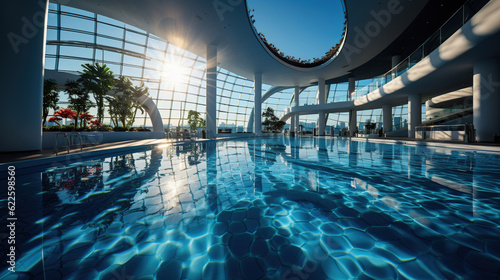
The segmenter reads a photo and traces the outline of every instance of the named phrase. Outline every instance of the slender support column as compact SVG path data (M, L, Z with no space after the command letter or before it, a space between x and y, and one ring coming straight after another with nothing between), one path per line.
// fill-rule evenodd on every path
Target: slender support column
M255 73L254 86L255 93L254 94L254 105L255 111L254 116L255 120L254 121L254 132L256 136L257 136L261 135L262 119L262 74L260 73Z
M354 77L349 77L348 80L348 95L347 100L353 100L354 98L353 93L354 95L355 89L355 81L356 81Z
M207 134L207 138L214 138L216 135L216 122L217 118L216 114L217 86L217 46L211 45L207 45L207 58L206 73L207 77L206 96L206 111L207 117L206 122Z
M411 138L415 138L415 128L421 124L422 112L422 107L421 98L419 94L415 94L413 95L409 95L408 100L408 137Z
M500 135L500 64L500 59L498 58L477 62L474 65L473 88L473 123L476 130L476 141L481 142L491 142L495 140L495 135Z
M29 151L42 150L42 123L44 63L48 4L47 0L39 1L9 1L2 4L3 13L0 19L0 50L0 60L5 69L0 76L2 87L0 107L0 117L2 121L2 137L0 137L0 152Z
M385 133L392 131L392 107L390 104L386 104L385 106L384 104L382 108L383 112L383 128Z
M354 136L357 126L357 111L353 110L350 110L349 115L349 126L350 136ZM355 79L351 76L348 80L348 100L354 100L354 96L353 95L355 91Z
M353 110L350 110L349 113L349 126L350 136L354 136L355 133L357 129L357 111Z
M294 98L293 107L299 107L299 101L300 101L299 97L300 91L300 87L298 86L296 86L294 90ZM300 124L299 118L299 114L296 114L292 117L295 118L294 124L295 122L295 132L298 132L298 128Z
M318 81L318 94L317 98L318 100L318 104L326 104L326 90L325 79L321 77ZM318 114L318 136L325 136L326 120L326 115L325 113L320 111Z

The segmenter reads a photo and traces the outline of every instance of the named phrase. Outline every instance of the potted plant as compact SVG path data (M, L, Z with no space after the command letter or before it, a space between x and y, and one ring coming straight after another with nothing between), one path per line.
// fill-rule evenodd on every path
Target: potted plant
M204 119L200 117L200 113L196 111L192 110L191 109L188 113L188 123L192 132L196 132L198 128L204 128L206 125L206 123ZM206 136L204 130L202 132L202 137L205 138L206 138Z
M376 123L371 123L371 121L370 121L365 125L366 131L367 134L371 134L371 131L376 128Z
M280 120L279 119L279 118L275 116L274 111L272 108L268 107L265 112L262 113L263 118L264 116L264 120L262 123L265 129L265 132L276 132L278 133L282 131L286 123Z

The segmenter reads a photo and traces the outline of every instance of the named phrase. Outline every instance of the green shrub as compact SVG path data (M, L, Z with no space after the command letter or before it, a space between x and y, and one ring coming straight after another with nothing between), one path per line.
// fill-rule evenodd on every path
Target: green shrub
M43 131L51 132L56 131L61 131L61 126L44 126L43 129Z
M110 131L115 129L108 125L96 126L79 127L76 131L73 124L70 125L58 126L47 126L43 127L43 131L50 132L82 132L103 131ZM122 131L124 130L120 130L118 131ZM117 131L119 130L114 130Z
M146 128L140 127L133 127L129 129L129 131L133 131L144 132L150 132L151 130Z
M95 126L90 128L94 129L91 131L110 131L114 129L111 126L107 125L103 125L101 126Z
M128 128L126 127L115 127L111 130L116 131L128 131Z
M58 126L52 126L48 127L48 126L43 127L43 131L54 132L71 132L75 131L74 124L69 124L71 125L65 125L61 126L57 125ZM80 131L79 129L78 131Z

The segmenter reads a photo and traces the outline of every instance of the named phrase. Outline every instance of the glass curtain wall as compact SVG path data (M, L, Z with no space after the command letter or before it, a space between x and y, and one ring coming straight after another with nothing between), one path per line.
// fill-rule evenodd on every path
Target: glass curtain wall
M179 48L152 34L119 21L100 15L50 2L48 22L46 57L45 69L71 73L78 75L82 64L98 62L106 64L116 76L121 75L128 77L136 86L143 82L149 89L149 95L158 106L165 128L187 127L187 115L190 110L199 111L205 118L206 74L206 62L204 58ZM218 98L217 102L218 118L218 126L222 128L234 128L233 132L245 132L250 113L254 106L253 81L244 78L219 68L218 73ZM138 113L134 126L152 126L148 115ZM59 106L68 107L67 95L60 94ZM110 124L111 120L106 109L104 123ZM97 109L93 108L90 113L95 115ZM270 86L264 86L264 91Z
M121 75L128 77L137 85L143 82L149 89L149 95L158 106L165 128L187 127L187 114L192 109L205 115L206 77L206 62L204 58L177 47L150 33L111 18L58 4L50 3L49 10L45 69L71 73L78 75L82 64L98 62L106 64L116 76ZM232 133L246 132L250 114L254 106L254 82L223 69L218 68L217 128L230 129ZM290 88L276 93L263 103L263 110L270 106L278 117L291 105L294 89ZM327 93L327 103L348 101L348 83L331 84ZM369 120L377 123L377 128L382 125L382 109L358 111L357 125L361 128ZM348 113L328 113L326 133L330 133L330 126L337 130L348 127ZM318 104L316 99L318 87L314 85L303 90L300 95L300 106ZM393 129L402 128L407 117L407 105L393 107ZM317 124L317 114L300 116L300 123L305 130L312 130ZM152 127L147 113L138 113L134 126ZM68 107L67 96L61 93L59 106ZM356 89L362 88L373 80L356 81ZM270 89L271 85L263 85L262 90L263 94ZM105 123L110 125L111 121L106 109ZM90 113L95 115L97 109L93 108Z
M262 108L270 107L274 109L276 116L281 116L287 108L292 106L292 100L294 89L290 88L276 93L265 101ZM349 125L349 115L346 111L339 113L327 113L326 133L329 134L332 127L336 136L341 129L348 129ZM382 109L374 109L370 110L357 111L357 126L361 131L369 121L376 124L378 130L383 124L383 120ZM327 103L342 102L348 101L348 83L339 83L337 84L332 84L327 87ZM393 121L392 130L396 130L406 126L405 121L408 117L408 105L402 105L393 107L392 116ZM300 95L300 106L317 104L316 98L318 87L314 85L303 90ZM300 123L305 131L312 131L317 125L317 114L300 115ZM371 79L356 81L356 89L364 87L373 80ZM425 120L425 106L423 106L422 119ZM286 127L287 129L290 124L289 119Z

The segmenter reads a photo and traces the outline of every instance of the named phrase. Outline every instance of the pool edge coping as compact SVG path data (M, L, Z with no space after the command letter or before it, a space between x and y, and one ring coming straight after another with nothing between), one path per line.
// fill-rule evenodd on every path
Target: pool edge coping
M277 136L251 136L247 137L226 137L215 139L204 139L187 141L183 141L145 144L134 146L114 148L107 148L96 150L85 151L81 153L73 153L56 156L52 156L4 163L0 163L0 169L5 167L14 166L18 169L34 167L55 162L72 161L79 158L85 158L121 152L155 148L161 145L170 145L174 146L185 145L191 143L199 143L210 142L227 141L252 138L258 139L267 138L272 138ZM352 137L347 139L359 142L367 142L413 146L452 149L459 149L468 152L472 152L484 154L500 155L500 151L488 149L484 146L449 143L429 142L424 142L408 140L384 139L379 139L357 138ZM335 139L339 137L331 138L325 138L323 139Z

